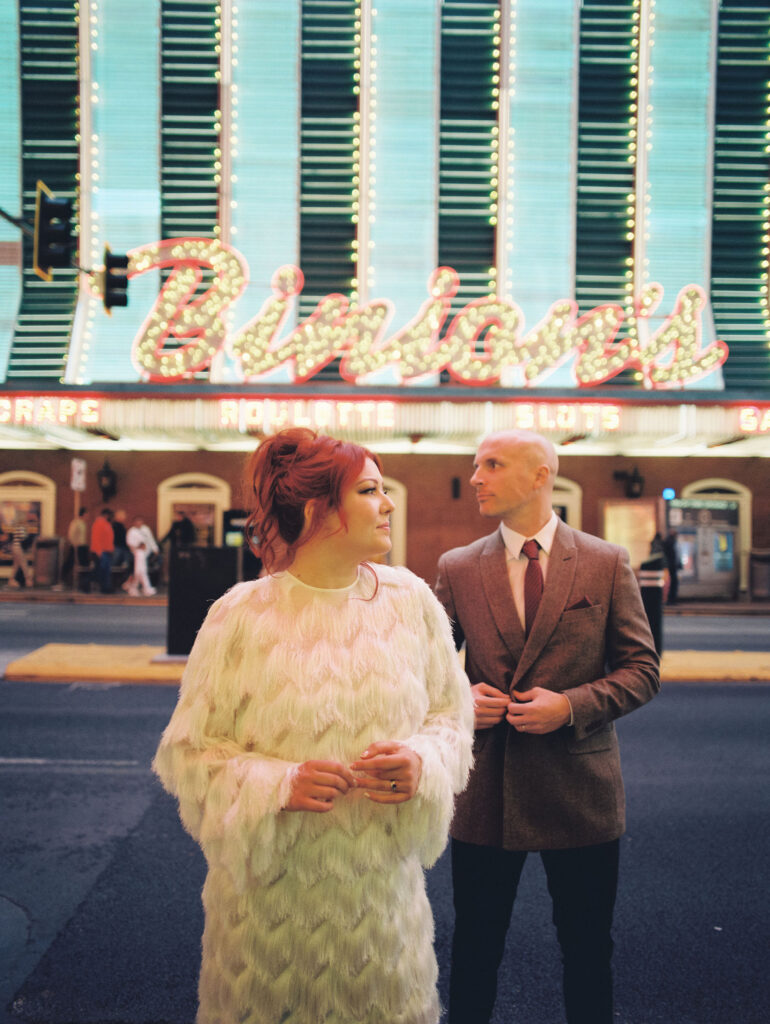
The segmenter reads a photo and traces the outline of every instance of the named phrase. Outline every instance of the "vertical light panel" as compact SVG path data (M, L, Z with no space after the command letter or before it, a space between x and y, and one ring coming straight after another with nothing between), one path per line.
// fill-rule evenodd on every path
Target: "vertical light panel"
M649 73L639 122L647 122L640 143L645 149L643 195L637 205L637 254L635 290L637 298L648 283L657 282L664 287L664 298L658 310L649 318L649 330L655 330L671 312L679 290L693 282L705 286L710 274L713 90L714 4L711 0L653 0L643 8L649 45ZM704 346L715 338L710 306L703 312ZM722 386L721 370L700 381L691 385L699 389Z
M48 0L44 5L30 0L18 0L18 32L21 85L21 131L10 140L19 154L22 184L21 197L22 215L29 222L34 221L36 182L41 179L55 195L72 203L72 229L74 238L78 227L79 115L78 92L78 6L76 0ZM77 296L78 272L72 267L57 268L48 280L42 280L32 269L32 239L25 235L22 296L7 366L7 378L21 380L61 380L65 369Z
M18 12L16 4L5 4L0 7L0 94L3 98L3 130L0 134L0 206L13 216L18 216L21 208L21 168L19 154L20 126L20 98ZM7 221L0 219L0 378L4 379L21 295L21 231Z
M93 268L102 266L105 245L120 254L160 238L159 105L159 0L133 0L130 19L119 0L103 0L99 5L83 6L84 16L88 11L90 24L81 26L81 39L90 38L90 59L82 61L81 96L84 129L91 134L82 147L81 206L84 223L82 258ZM131 341L150 310L159 290L158 276L149 273L130 280L128 308L117 308L107 317L100 299L81 289L66 379L73 383L136 380L136 372L131 362Z
M580 7L578 116L577 137L577 196L575 250L575 295L581 314L610 302L622 308L625 333L635 330L634 272L636 219L641 28L641 0L583 0ZM641 374L624 371L613 379L614 385L633 385L641 381Z
M728 345L731 352L723 371L727 387L752 389L770 382L770 182L768 178L768 153L770 149L770 2L766 0L721 0L719 5L715 70L715 100L713 204L711 260L711 299L717 333Z
M468 302L497 292L498 161L499 149L500 63L502 55L501 10L497 0L445 0L441 5L441 66L440 89L438 257L439 264L452 266L460 275L460 285L452 303L452 312L456 314Z
M361 153L361 124L360 103L362 58L361 5L353 0L301 0L301 171L300 194L300 258L306 286L299 302L300 315L304 317L313 312L319 300L330 293L348 294L353 302L358 302L357 251L358 224L362 200L359 188Z
M300 32L300 0L262 0L258 3L242 2L234 5L232 26L234 63L232 77L233 138L223 140L223 147L231 147L232 243L246 258L252 284L241 306L243 322L247 313L254 315L270 292L270 280L280 265L299 262L298 192L299 188L299 92L298 55Z
M368 116L373 120L370 146L368 298L389 297L396 307L391 329L396 331L409 321L426 299L426 282L437 261L436 239L438 195L438 107L436 93L439 71L438 0L390 0L378 4L372 20L372 47L377 64Z
M515 301L523 311L527 330L543 318L554 301L574 295L575 212L575 150L578 23L574 0L516 0L512 3L508 53L510 83L507 103L501 110L501 119L508 117L508 199L503 216L506 248L499 256L498 277L504 297ZM557 371L543 381L543 386L568 385L573 381L567 369Z

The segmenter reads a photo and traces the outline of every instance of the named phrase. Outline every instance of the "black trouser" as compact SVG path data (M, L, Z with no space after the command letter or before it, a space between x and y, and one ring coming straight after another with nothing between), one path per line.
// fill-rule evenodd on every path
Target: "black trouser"
M553 904L553 918L562 952L564 998L567 1024L613 1024L611 957L613 948L611 930L618 876L619 840L603 844L566 850L540 851ZM517 889L527 853L474 845L452 840L452 870L456 919L452 951L449 1024L489 1024L496 996L498 967L501 961Z

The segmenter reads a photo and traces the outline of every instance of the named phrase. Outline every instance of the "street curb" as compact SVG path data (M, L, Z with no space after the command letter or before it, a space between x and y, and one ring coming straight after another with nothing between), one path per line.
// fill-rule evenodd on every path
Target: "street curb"
M186 658L168 658L163 647L145 645L131 646L88 644L48 644L8 664L5 673L5 680L16 682L76 682L178 685L186 663ZM680 682L770 682L770 651L763 652L683 650L664 652L661 665L661 680L664 685Z

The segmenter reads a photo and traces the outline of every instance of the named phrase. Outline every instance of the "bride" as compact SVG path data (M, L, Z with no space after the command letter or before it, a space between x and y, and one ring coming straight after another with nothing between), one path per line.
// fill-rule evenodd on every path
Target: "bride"
M237 585L213 606L199 633L183 678L178 702L153 764L165 787L178 798L182 822L207 855L208 874L202 895L205 913L197 1024L437 1024L440 1017L432 915L425 891L423 868L432 864L444 849L455 794L464 787L470 767L473 717L468 682L459 665L445 614L425 583L405 569L376 563L390 551L389 518L394 506L384 489L379 458L362 447L301 429L288 429L264 441L248 462L248 480L254 501L246 532L270 573L262 579Z

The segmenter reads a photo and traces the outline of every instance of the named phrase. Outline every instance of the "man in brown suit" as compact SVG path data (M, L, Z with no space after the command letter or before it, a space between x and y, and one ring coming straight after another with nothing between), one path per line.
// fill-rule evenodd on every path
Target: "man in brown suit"
M502 521L495 533L440 557L436 591L454 625L458 646L465 641L465 664L476 707L475 765L468 787L458 799L452 830L452 868L456 917L450 986L450 1024L488 1024L495 1001L497 976L521 871L529 851L539 852L545 868L562 959L567 1024L612 1024L611 928L617 881L620 836L624 830L624 795L614 720L649 701L659 689L658 659L626 550L566 526L552 512L552 491L559 464L552 444L538 435L515 430L488 436L480 445L471 478L482 515Z

